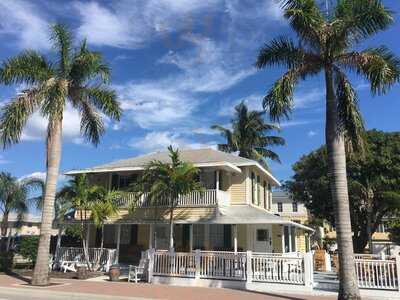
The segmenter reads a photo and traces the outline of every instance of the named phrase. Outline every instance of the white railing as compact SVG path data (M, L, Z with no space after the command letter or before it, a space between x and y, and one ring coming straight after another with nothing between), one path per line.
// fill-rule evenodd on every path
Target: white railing
M252 255L251 261L252 267L252 273L253 281L269 282L298 284L303 285L305 282L305 270L304 259L301 257L290 257L262 255L256 254L258 255Z
M400 290L399 282L400 278L400 258L396 257L395 259L382 260L378 259L367 259L359 258L355 259L355 268L358 281L359 288L377 289L381 289Z
M203 251L199 253L200 268L199 273L200 278L220 279L239 280L246 280L246 253L236 253L231 252L227 253L206 251Z
M313 280L312 254L307 253L301 256L285 256L276 254L270 255L266 253L239 252L203 251L197 250L191 253L187 253L181 252L177 253L164 251L153 251L152 249L149 264L152 268L148 273L157 276L183 277L202 279L233 280L239 281L256 282L283 283L290 284L303 285L311 287Z
M92 265L98 261L100 265L100 269L107 272L112 264L114 263L116 256L116 249L112 249L104 248L102 249L98 248L89 248L88 251L89 259L89 263ZM83 248L71 247L60 247L57 253L56 262L60 263L64 261L74 261L78 263L85 263L85 257L84 253Z
M229 201L229 199L227 200L226 192L222 193L224 191L218 191L215 189L208 189L201 192L194 192L184 196L179 196L177 200L177 206L180 207L212 206L216 206L218 202L217 201L217 195L221 195L224 201ZM160 207L169 207L170 203L169 199L161 199L152 202L148 198L146 194L142 195L137 200L137 196L133 192L129 192L120 197L115 200L118 206L126 208L132 205L139 207L151 207L155 206Z

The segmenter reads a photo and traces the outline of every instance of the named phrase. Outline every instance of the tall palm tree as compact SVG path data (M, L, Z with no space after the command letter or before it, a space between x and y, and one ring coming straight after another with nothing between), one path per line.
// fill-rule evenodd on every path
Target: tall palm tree
M23 217L28 211L31 204L30 202L35 200L34 198L30 198L30 193L39 190L42 192L43 184L42 180L37 178L27 178L20 181L9 173L1 172L0 175L0 211L2 215L2 220L0 224L1 239L0 244L0 251L7 251L9 237L8 230L10 226L9 221L9 217L10 213L16 213L18 221L22 221Z
M183 161L179 158L179 149L174 150L172 146L168 146L168 150L171 163L165 163L157 160L149 162L146 166L141 179L134 187L135 191L138 191L139 196L145 193L148 200L155 205L164 199L168 199L170 219L169 217L170 232L169 245L171 251L174 247L173 240L174 210L178 204L179 196L184 196L196 191L203 191L203 188L198 180L199 169L191 164ZM134 203L130 208L130 210L134 210Z
M3 107L0 119L0 140L4 148L20 141L21 134L28 119L35 111L39 111L42 116L48 119L47 136L47 154L46 158L47 173L38 256L32 281L32 285L45 285L49 283L48 270L48 263L51 225L53 218L54 202L61 155L62 141L62 128L63 114L67 101L81 114L81 133L89 141L97 145L105 129L100 112L115 120L120 120L121 110L114 91L108 88L105 84L109 81L110 69L104 62L100 53L90 51L87 47L86 41L81 42L80 46L74 50L72 36L65 26L57 24L51 27L51 42L58 58L53 62L35 51L27 50L4 62L0 70L0 81L5 84L24 84L28 87L16 96L12 101Z
M59 196L70 201L72 207L78 215L79 220L80 224L80 232L83 250L84 252L84 258L89 269L91 270L91 266L89 261L88 242L86 239L87 234L89 229L88 225L88 221L92 207L97 198L97 196L101 187L97 186L90 185L89 181L86 174L80 174L69 180L67 185L66 185L58 192Z
M100 253L104 252L103 251L104 241L104 227L105 223L109 218L114 216L118 214L119 210L118 206L115 200L121 196L123 192L115 191L110 191L104 188L100 188L96 192L94 201L91 207L91 218L94 224L97 228L101 229L101 238ZM101 255L99 255L94 263L97 269L99 268L100 258L101 260Z
M273 40L261 49L255 65L260 69L270 66L283 66L288 70L277 80L264 98L263 105L268 110L272 120L278 121L283 117L289 118L293 107L293 90L298 82L322 72L325 78L326 100L326 141L328 152L330 187L336 210L337 240L339 253L340 277L339 299L360 299L355 272L346 172L345 141L351 141L353 146L360 145L364 129L362 117L358 107L358 100L356 92L347 76L345 71L350 71L362 76L370 82L372 94L385 93L389 87L398 81L400 70L400 61L386 47L370 48L362 51L352 50L357 43L389 27L393 22L391 12L386 9L380 0L338 0L331 14L323 14L314 0L283 0L282 5L284 15L297 35L298 43L286 37L280 37Z
M285 141L282 137L266 135L270 130L280 130L276 125L266 123L264 120L265 111L249 111L245 103L242 102L235 107L235 117L231 120L232 130L219 125L214 125L210 128L220 131L221 135L226 138L226 143L218 145L219 149L226 152L239 152L239 156L259 161L266 166L266 158L270 159L274 161L280 162L279 155L267 148L270 146L279 145L284 145Z

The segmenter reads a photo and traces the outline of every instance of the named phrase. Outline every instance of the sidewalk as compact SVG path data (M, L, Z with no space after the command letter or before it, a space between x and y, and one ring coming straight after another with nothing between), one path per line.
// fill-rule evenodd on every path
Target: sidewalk
M61 279L53 279L52 283L58 283L60 284L48 287L33 287L28 285L26 279L22 278L17 278L6 275L0 275L0 299L4 293L17 296L8 299L25 299L17 295L23 293L26 300L26 293L30 293L33 299L36 294L37 299L76 299L100 299L109 300L112 295L114 300L121 299L167 299L220 300L228 299L231 300L297 300L332 300L337 299L336 293L319 291L307 292L303 294L290 294L290 292L277 292L265 293L218 288L183 287L164 285L142 283L112 282L101 282ZM362 291L364 296L369 296L362 299L377 299L376 292L366 291ZM380 295L379 300L390 299L398 299L398 294L393 298L387 293L388 297Z

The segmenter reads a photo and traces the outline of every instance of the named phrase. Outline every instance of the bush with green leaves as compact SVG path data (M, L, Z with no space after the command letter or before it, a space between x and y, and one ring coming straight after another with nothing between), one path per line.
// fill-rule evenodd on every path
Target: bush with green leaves
M30 261L34 265L35 265L37 257L37 253L39 241L39 236L28 236L22 238L19 247L18 252L21 256Z

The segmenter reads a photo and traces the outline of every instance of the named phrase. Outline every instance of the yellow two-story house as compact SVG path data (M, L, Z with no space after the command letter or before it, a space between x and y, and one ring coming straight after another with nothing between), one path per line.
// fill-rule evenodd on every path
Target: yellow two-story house
M200 169L200 180L205 189L202 193L194 193L180 197L178 205L174 212L174 247L176 251L189 252L195 249L238 252L249 250L256 252L279 253L291 251L306 251L305 247L289 247L288 243L296 245L296 240L312 229L302 224L277 215L272 206L272 188L280 186L279 181L267 170L257 162L231 154L211 149L180 150L181 159L192 164ZM161 201L154 206L144 199L136 203L137 207L131 214L127 209L134 197L129 193L117 201L121 207L118 216L109 220L104 230L104 242L106 247L117 249L118 262L130 262L139 256L141 251L152 248L159 249L169 249L169 211L168 204ZM65 175L87 174L92 184L101 185L113 190L124 189L140 177L146 165L151 161L156 160L170 162L168 152L158 152L150 154L117 161L85 169L68 171ZM88 238L90 247L98 247L101 232L92 225Z

